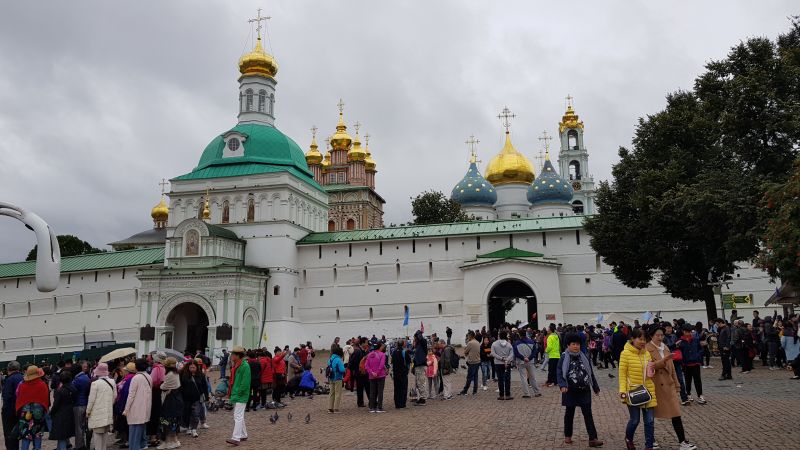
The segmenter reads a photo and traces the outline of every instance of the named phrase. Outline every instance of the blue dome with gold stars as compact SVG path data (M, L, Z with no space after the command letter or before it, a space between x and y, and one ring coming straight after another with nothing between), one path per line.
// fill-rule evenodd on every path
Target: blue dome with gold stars
M570 183L559 176L549 158L548 154L539 176L533 182L528 191L528 199L532 204L553 203L558 203L569 204L572 200L574 191Z
M480 173L474 160L470 162L469 169L464 177L453 189L450 198L463 206L476 205L483 205L492 206L497 200L497 195L493 185L486 180Z

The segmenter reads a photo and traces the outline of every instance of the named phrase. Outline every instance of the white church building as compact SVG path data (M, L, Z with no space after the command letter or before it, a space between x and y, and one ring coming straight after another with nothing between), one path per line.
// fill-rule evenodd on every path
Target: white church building
M111 343L133 343L141 353L164 347L190 351L201 349L212 351L234 345L272 347L311 341L325 347L333 338L375 334L393 337L411 334L423 323L426 331L443 333L447 325L460 337L469 329L492 328L512 317L537 324L595 322L599 314L617 313L635 320L648 311L666 316L705 321L705 305L670 298L659 286L631 290L620 283L592 249L582 224L586 215L595 214L594 181L588 170L588 153L584 144L584 127L570 103L558 126L560 146L557 165L546 154L538 176L528 158L514 147L505 109L505 144L481 175L474 153L463 179L454 185L452 196L473 220L467 222L404 227L339 229L331 226L329 215L333 192L343 201L339 221L359 225L357 208L347 206L349 189L345 178L327 186L319 182L318 164L333 172L337 163L313 148L308 154L275 126L277 63L263 49L260 36L253 50L239 59L239 108L237 125L213 138L191 171L171 179L168 205L164 197L152 211L154 228L111 244L115 251L63 258L61 284L55 292L42 293L35 290L33 261L0 265L0 361L24 355L66 352ZM341 108L335 149L356 162L366 161L361 192L371 193L372 210L381 214L374 192L375 165L370 153L350 146ZM768 298L775 288L763 271L747 268L738 271L726 291L761 299ZM368 223L382 223L376 214Z

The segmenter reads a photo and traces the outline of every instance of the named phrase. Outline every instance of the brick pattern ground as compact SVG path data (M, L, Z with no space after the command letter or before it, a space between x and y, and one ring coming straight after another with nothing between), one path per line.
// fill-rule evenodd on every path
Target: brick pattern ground
M552 448L587 448L588 440L580 413L576 412L574 445L563 445L563 409L557 388L543 388L543 397L522 399L518 377L512 379L513 401L498 401L494 383L490 382L489 391L479 390L476 396L456 397L448 401L429 401L427 406L412 406L398 410L393 408L393 385L388 378L384 395L387 414L371 414L364 408L357 408L354 394L346 393L343 400L343 414L327 415L327 396L287 400L289 406L279 412L280 420L272 426L267 419L271 411L247 412L246 419L250 438L241 448L377 449ZM682 409L687 436L702 449L735 449L797 448L800 436L800 380L790 380L791 373L786 371L769 371L759 366L751 374L739 375L734 368L734 381L719 381L718 359L714 368L702 370L707 405L690 405ZM617 397L617 380L607 376L610 371L599 371L601 394L593 398L593 409L597 428L608 449L624 448L624 429L629 414ZM221 449L232 428L231 412L222 411L210 414L211 430L204 430L199 439L182 438L182 442L193 449ZM678 449L670 421L656 420L656 438L663 449ZM636 436L637 448L643 448L644 439L641 424ZM455 386L463 386L466 371L460 369ZM302 419L310 412L312 421L307 426ZM544 382L544 372L537 371L537 380ZM289 412L294 416L290 424L286 418Z
M476 396L456 397L448 401L428 401L428 405L397 410L393 406L393 387L391 379L387 379L384 401L385 414L369 414L367 408L356 408L355 394L345 393L341 415L327 414L327 395L286 400L289 406L279 412L280 420L273 426L267 420L272 411L247 412L245 417L250 438L237 449L473 449L504 448L579 449L588 447L588 439L579 409L575 418L574 445L563 445L563 409L557 388L543 388L543 397L523 400L518 379L515 372L512 381L513 401L498 401L494 383L490 383L488 391L479 390ZM697 444L699 449L736 449L797 448L800 441L800 380L790 380L791 373L786 371L769 371L759 365L750 375L739 375L734 368L734 381L719 381L719 360L715 360L713 369L703 369L704 392L708 404L683 407L682 412L688 438ZM602 392L593 398L593 411L598 432L607 449L624 449L624 429L629 414L617 397L617 380L606 376L611 371L603 370L598 372ZM232 411L209 413L210 430L200 430L200 438L181 436L182 448L194 450L224 450L232 447L225 443L232 430ZM678 449L670 421L656 419L656 438L663 449ZM457 375L456 390L463 386L466 370L461 369ZM645 448L641 424L636 436L637 448ZM44 441L43 449L55 448L54 441ZM545 380L544 372L536 371L539 383ZM303 418L311 413L311 424L305 424ZM289 412L294 416L291 423L286 419ZM318 356L317 365L326 359Z

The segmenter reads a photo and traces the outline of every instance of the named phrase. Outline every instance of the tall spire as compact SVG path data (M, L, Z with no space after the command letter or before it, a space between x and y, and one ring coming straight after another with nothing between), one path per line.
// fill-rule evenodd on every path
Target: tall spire
M270 17L261 15L261 9L258 9L257 17L248 20L249 24L255 23L257 38L253 50L243 55L238 61L238 65L241 76L239 78L240 85L239 94L239 123L253 123L274 126L275 113L274 115L276 75L278 71L278 66L274 58L264 50L262 43L262 22L265 23Z
M343 116L344 103L341 98L337 104L339 111L339 120L336 127L336 132L331 136L330 141L333 150L349 150L352 140L351 136L347 132L347 127L344 121Z
M161 197L159 202L156 206L152 208L151 212L151 216L154 222L154 228L159 229L165 227L168 219L169 209L166 203L165 198L165 187L168 183L163 178L159 184L161 188Z
M202 220L207 221L211 220L210 219L210 215L209 198L209 189L208 186L206 189L206 193L204 205L202 213Z

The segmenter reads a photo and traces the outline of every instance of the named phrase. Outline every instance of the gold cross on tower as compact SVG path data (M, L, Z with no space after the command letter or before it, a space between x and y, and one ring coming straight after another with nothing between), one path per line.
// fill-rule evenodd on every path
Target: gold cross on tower
M570 95L569 93L565 98L567 103L567 108L572 108L573 106L572 100L575 98Z
M318 129L315 125L312 125L311 129L310 127L310 131L312 132L312 139L315 139L316 137L316 133Z
M354 129L355 129L357 135L359 132L359 130L362 124L360 122L356 122L353 125Z
M161 182L159 184L161 188L161 194L164 195L165 191L165 187L170 183L167 183L165 179L162 178Z
M365 141L365 145L367 149L369 146L370 133L366 133L364 137Z
M339 103L338 101L337 105L341 116L343 113L343 109L345 105L345 104L341 98L340 97Z
M261 22L265 22L272 18L269 16L261 16L262 9L258 7L257 12L257 17L252 19L247 20L250 23L256 23L256 28L257 34L259 41L261 38L261 31L262 27Z
M468 140L464 142L469 146L470 150L470 158L469 163L475 163L479 162L477 158L476 148L480 141L473 136L475 135L471 135Z
M538 140L542 141L544 145L543 144L544 150L544 155L542 155L542 151L540 148L539 155L536 159L539 162L540 168L543 167L545 161L549 160L549 141L553 139L546 131L542 131L542 137L539 137Z
M498 116L505 129L507 134L509 133L510 124L510 120L516 117L509 109L506 105Z

